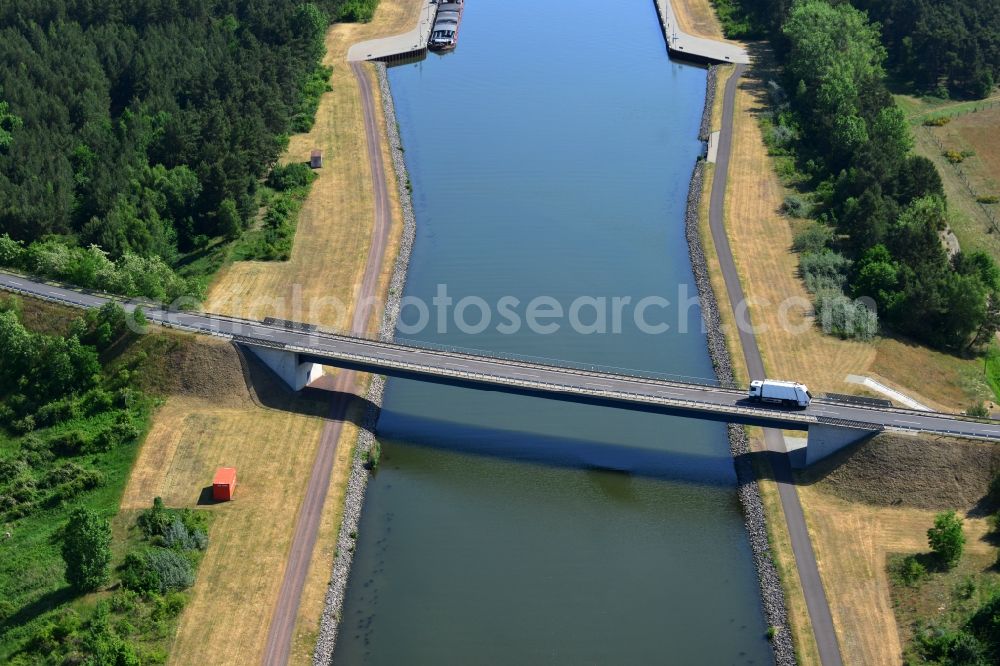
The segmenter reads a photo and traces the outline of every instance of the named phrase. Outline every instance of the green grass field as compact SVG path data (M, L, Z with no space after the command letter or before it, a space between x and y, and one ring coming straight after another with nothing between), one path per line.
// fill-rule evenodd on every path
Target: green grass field
M124 411L116 408L88 410L61 423L20 436L0 427L0 516L4 516L0 541L0 663L23 664L76 662L105 648L95 648L95 636L118 645L129 645L144 663L163 662L175 632L177 617L187 600L184 593L139 595L119 588L117 572L112 571L110 585L92 594L78 595L66 583L59 535L71 512L82 506L111 521L113 566L120 564L127 552L142 544L142 536L134 526L137 511L118 513L123 493L158 400L155 393L168 366L162 360L171 347L167 333L124 338L103 353L104 382L125 381L131 387L153 388L151 392L134 391L126 409L139 434L113 446L67 453L51 446L62 435L75 432L81 441L95 442ZM38 321L46 334L62 334L75 313L28 300L21 304L21 322L33 330ZM60 491L60 469L100 479L92 489ZM201 559L199 553L190 557L195 565Z

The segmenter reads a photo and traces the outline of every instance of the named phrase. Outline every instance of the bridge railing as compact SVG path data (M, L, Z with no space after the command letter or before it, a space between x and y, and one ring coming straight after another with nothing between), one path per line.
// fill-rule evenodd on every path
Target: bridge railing
M205 312L207 316L258 327L264 326L314 337L353 340L364 340L385 346L398 346L459 355L472 356L518 363L528 363L557 368L611 374L630 378L656 380L699 385L713 388L736 389L746 388L739 383L730 381L724 382L714 378L580 361L568 359L489 349L396 336L391 339L366 333L356 333L328 327L309 325L298 322L270 318L262 321ZM248 338L254 337L243 333Z

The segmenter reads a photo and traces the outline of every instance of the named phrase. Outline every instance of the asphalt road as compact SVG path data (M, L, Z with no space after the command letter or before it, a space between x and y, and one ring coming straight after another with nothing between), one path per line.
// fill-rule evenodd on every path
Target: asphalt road
M617 369L612 371L559 365L559 361L536 362L487 356L487 352L469 352L371 340L360 336L298 329L204 313L168 311L147 307L145 311L149 320L179 329L228 338L247 345L280 348L332 366L495 390L508 390L558 399L587 402L594 398L625 408L662 411L731 422L804 430L812 424L826 422L864 428L960 435L1000 441L1000 421L973 421L956 415L892 408L880 408L816 399L805 410L786 410L749 402L744 390L696 384L689 379L665 379ZM0 272L0 287L80 307L99 307L107 297Z
M764 435L790 537L793 552L821 662L825 666L838 666L843 663L828 603L819 573L816 560L787 455L781 431L774 428L764 428ZM745 65L737 65L726 85L724 94L722 127L720 134L716 167L710 199L710 228L719 259L729 299L733 307L735 317L741 317L735 305L746 301L724 225L725 196L732 143L734 104L737 84L745 69ZM766 375L758 344L750 326L738 326L740 342L751 379L763 379ZM904 417L893 416L896 420L916 421L908 415Z
M748 403L743 391L627 374L492 357L485 355L365 340L359 334L365 330L369 312L358 309L350 326L354 336L303 330L203 313L169 311L146 306L149 320L185 330L233 339L245 344L284 348L340 367L506 390L516 390L559 399L599 399L625 408L658 409L737 422L803 429L826 418L871 427L1000 439L1000 422L977 422L939 413L868 407L817 400L806 410L789 412ZM270 626L264 663L286 664L302 590L314 545L348 399L343 397L357 389L356 373L348 371L337 374L335 396L298 518L278 601ZM771 456L806 600L824 666L842 664L829 610L786 456ZM359 64L352 64L361 91L375 202L375 223L365 272L354 302L370 302L375 293L390 226L387 186L370 83ZM723 225L725 184L731 151L734 94L743 66L738 66L725 88L723 121L709 220L732 304L742 302L743 294ZM100 307L108 297L0 272L0 288L81 307ZM752 377L765 376L756 338L742 330L740 339ZM780 431L765 430L769 451L783 451Z

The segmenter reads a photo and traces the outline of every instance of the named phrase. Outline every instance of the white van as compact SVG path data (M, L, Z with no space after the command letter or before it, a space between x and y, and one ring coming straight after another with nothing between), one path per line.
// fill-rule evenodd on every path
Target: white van
M767 379L752 381L748 392L750 401L775 403L790 407L805 408L809 406L812 397L805 385L800 383Z

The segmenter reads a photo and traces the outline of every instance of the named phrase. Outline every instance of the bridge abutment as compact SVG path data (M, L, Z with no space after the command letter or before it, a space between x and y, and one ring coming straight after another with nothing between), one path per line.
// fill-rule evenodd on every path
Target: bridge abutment
M299 353L249 345L244 348L249 350L259 359L273 371L294 391L299 391L323 375L322 365L310 362L300 362Z
M796 469L801 469L811 465L851 445L868 439L881 432L881 428L874 428L851 422L846 423L826 422L821 422L809 425L806 446L788 451L791 466Z

